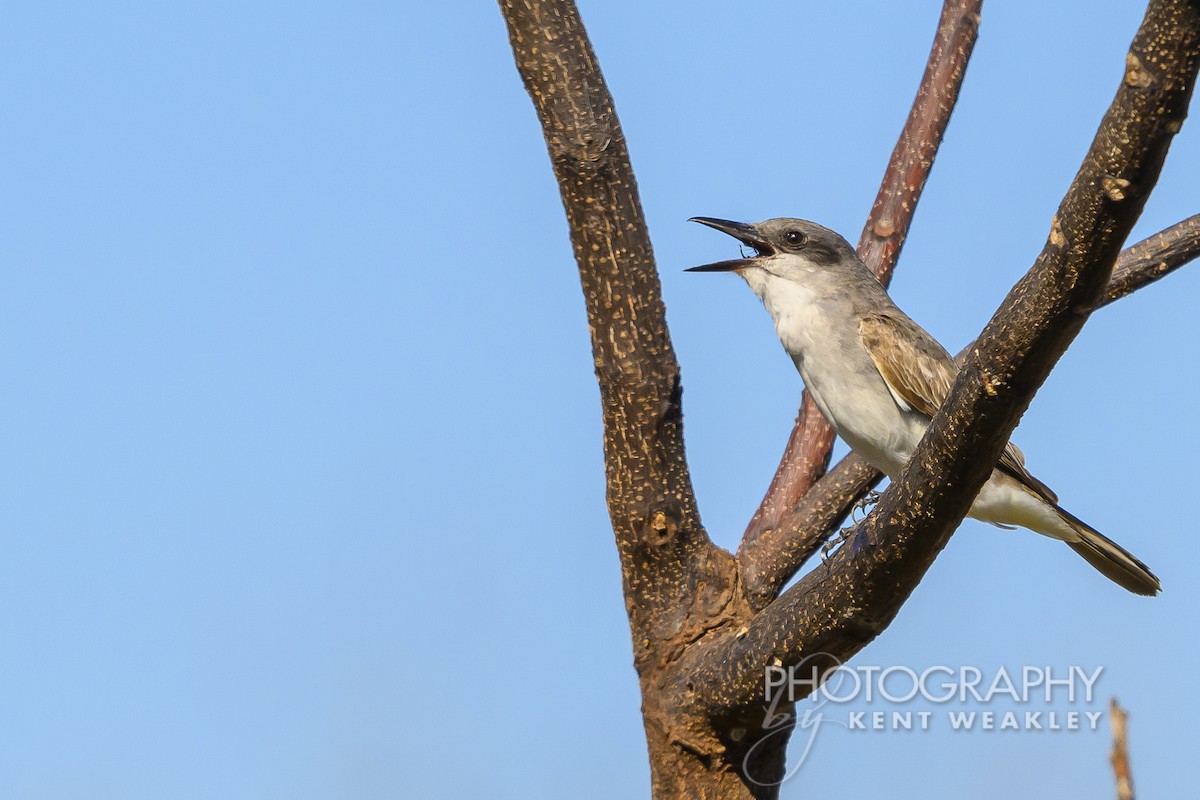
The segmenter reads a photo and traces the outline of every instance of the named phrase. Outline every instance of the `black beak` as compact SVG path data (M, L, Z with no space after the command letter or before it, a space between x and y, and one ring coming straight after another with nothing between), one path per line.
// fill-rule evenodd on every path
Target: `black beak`
M759 234L753 225L715 218L703 217L693 217L688 221L702 224L730 235L754 249L757 255L769 254L772 250L770 246ZM694 267L684 270L690 272L723 272L740 270L754 265L753 258L742 258Z

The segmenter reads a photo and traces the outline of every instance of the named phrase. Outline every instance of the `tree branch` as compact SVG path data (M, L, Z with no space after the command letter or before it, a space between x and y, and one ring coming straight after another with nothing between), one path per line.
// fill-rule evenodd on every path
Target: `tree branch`
M1200 215L1194 215L1137 243L1122 252L1100 305L1106 305L1162 278L1200 255Z
M884 286L888 284L911 225L915 211L958 98L966 69L978 35L982 0L945 0L926 68L908 118L895 147L874 203L859 240L858 253L866 265L873 269Z
M586 305L603 414L607 499L621 562L656 797L774 797L775 791L749 775L782 778L785 736L747 735L746 722L760 712L762 667L772 659L789 664L822 649L843 660L885 628L958 524L1024 407L1098 299L1115 253L1154 182L1170 135L1179 129L1195 72L1197 0L1154 0L1133 48L1125 82L1053 227L1050 244L980 338L951 395L902 477L861 527L854 542L756 615L744 598L744 576L768 587L811 541L767 530L798 510L795 501L827 467L828 445L814 429L822 420L809 408L768 508L742 548L743 565L712 544L700 523L683 447L679 368L668 336L660 288L623 134L576 9L570 0L500 0L519 70L537 110L568 219ZM953 67L947 74L930 67L875 206L862 247L885 280L894 263L958 89L977 23L978 3L947 1L934 50ZM827 527L846 492L877 478L851 459L830 473L822 491L810 492L807 530ZM1157 268L1143 268L1129 275L1133 283L1149 281ZM784 555L769 561L750 557L751 550Z
M1200 62L1200 4L1194 0L1152 0L1129 52L1124 78L1077 175L1053 219L1047 243L1030 271L1017 283L971 349L946 403L941 407L900 479L892 485L849 543L832 556L825 569L813 570L754 618L744 632L715 635L689 652L680 669L714 718L761 704L764 665L774 662L788 666L819 652L844 662L887 627L958 526L991 471L1021 414L1103 295L1122 243L1137 219L1159 175L1169 144L1185 118Z
M624 137L609 93L575 6L570 0L500 0L518 70L537 110L564 205L584 293L603 414L608 505L620 558L637 658L650 657L642 642L699 635L687 629L695 610L704 618L703 603L717 592L695 593L698 580L728 595L733 572L717 562L730 557L712 545L700 522L684 452L679 368L668 333L658 277Z
M1128 715L1113 697L1110 701L1109 709L1113 741L1112 749L1110 753L1110 762L1113 768L1116 785L1116 792L1117 800L1134 800L1135 796L1129 759L1127 740L1127 731Z
M758 552L778 531L781 521L792 507L804 497L827 470L836 433L824 418L808 392L804 389L798 415L779 465L758 508L748 524L738 548L737 557L745 573L760 569L759 563L764 557Z
M851 452L818 480L799 502L781 516L776 527L765 530L756 543L753 558L742 559L742 574L747 599L753 609L760 610L774 600L782 588L845 520L855 504L883 479L883 475L857 454Z
M982 0L945 0L927 65L907 119L893 152L857 247L859 255L887 286L957 99L978 32ZM739 550L739 560L753 571L759 539L779 526L781 518L826 471L835 434L806 392L802 396L800 411L776 474L745 532Z
M746 593L753 609L761 609L777 596L782 588L845 520L856 505L884 476L852 452L816 482L802 498L779 517L776 527L762 532L752 558L742 557L743 578ZM1200 214L1188 218L1125 249L1119 256L1099 307L1107 305L1153 283L1200 256ZM962 360L965 350L957 357Z

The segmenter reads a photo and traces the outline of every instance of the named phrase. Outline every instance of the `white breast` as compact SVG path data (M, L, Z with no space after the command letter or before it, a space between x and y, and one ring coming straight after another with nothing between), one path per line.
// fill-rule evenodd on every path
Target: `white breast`
M855 316L844 296L833 293L820 294L811 287L763 274L757 281L747 278L773 318L779 339L792 358L817 406L848 445L879 470L890 476L897 475L910 458L927 426L926 418L898 404L862 344Z

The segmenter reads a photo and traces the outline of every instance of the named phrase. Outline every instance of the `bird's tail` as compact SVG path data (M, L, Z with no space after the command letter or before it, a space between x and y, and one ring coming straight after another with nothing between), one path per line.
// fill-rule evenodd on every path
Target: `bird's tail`
M1055 509L1062 519L1079 537L1074 540L1067 540L1067 544L1101 573L1114 582L1133 593L1146 596L1157 595L1161 589L1160 581L1145 564L1119 545L1060 507L1056 505Z

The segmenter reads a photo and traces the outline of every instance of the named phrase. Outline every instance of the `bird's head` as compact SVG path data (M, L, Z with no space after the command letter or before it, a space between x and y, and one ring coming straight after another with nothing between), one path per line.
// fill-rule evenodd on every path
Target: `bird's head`
M860 266L861 262L848 242L836 232L810 221L790 218L776 218L753 224L706 217L695 217L690 220L726 233L752 249L752 254L743 257L691 268L688 272L738 272L757 290L771 276L801 284L811 284L820 275Z

